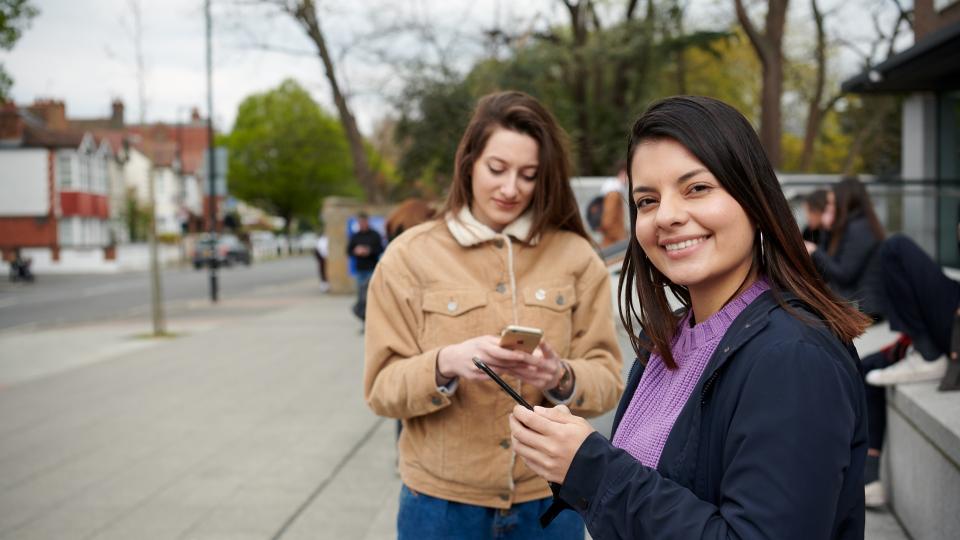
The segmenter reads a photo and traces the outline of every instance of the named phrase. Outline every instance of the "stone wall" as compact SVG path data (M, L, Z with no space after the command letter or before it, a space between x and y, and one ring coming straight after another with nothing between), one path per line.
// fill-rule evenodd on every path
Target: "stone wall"
M335 293L346 294L355 292L355 283L348 271L348 260L346 255L347 237L346 221L362 210L371 216L382 216L386 217L396 205L375 205L367 204L355 199L336 197L327 197L324 201L322 212L322 217L329 243L329 256L327 262L327 275L331 288L330 292Z

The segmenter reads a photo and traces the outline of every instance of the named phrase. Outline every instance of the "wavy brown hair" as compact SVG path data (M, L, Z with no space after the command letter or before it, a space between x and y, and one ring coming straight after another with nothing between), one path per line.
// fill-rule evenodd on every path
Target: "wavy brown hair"
M419 224L430 220L434 218L436 211L427 201L417 198L408 198L402 202L388 215L386 223L386 230L389 242L405 231Z
M590 240L584 226L570 182L571 172L567 136L550 111L530 95L516 91L506 91L486 95L479 100L468 125L459 143L456 155L453 182L441 215L451 212L455 213L465 206L469 208L473 201L472 186L472 173L475 162L482 154L487 142L494 131L501 128L528 135L538 142L538 164L533 195L530 206L533 212L533 224L530 234L530 239L549 229L567 230Z
M723 102L707 97L680 96L665 99L650 106L634 124L630 134L627 156L631 165L638 145L644 142L668 139L681 144L709 170L723 187L740 205L761 234L755 235L752 266L748 275L756 270L767 278L777 302L800 320L809 319L785 303L783 293L790 293L811 309L838 338L848 342L863 332L870 320L842 301L826 287L806 250L798 227L772 167L752 126L738 111ZM691 304L688 289L669 281L646 257L634 235L629 242L619 281L620 317L630 336L635 353L642 357L642 351L657 352L670 370L677 367L669 348L681 316L671 310L664 287L668 287L688 310ZM636 227L637 207L630 204L631 223ZM639 323L648 339L641 339L634 321ZM631 167L628 175L632 194L633 180ZM634 295L639 299L639 305L635 304Z

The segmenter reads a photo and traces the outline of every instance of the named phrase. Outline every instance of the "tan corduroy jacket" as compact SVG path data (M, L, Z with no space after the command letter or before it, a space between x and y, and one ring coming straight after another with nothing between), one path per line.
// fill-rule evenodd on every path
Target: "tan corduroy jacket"
M549 486L516 457L511 445L508 417L515 403L491 381L463 381L438 389L435 378L436 359L440 348L482 335L498 335L504 326L512 323L544 329L544 339L568 362L576 377L573 393L566 402L575 414L588 417L601 414L616 405L623 388L620 373L621 360L615 333L608 271L589 243L573 233L553 230L525 243L531 222L525 214L499 234L476 221L467 209L457 216L425 223L406 232L390 245L370 281L366 316L364 389L366 400L376 414L403 420L399 464L402 480L410 489L452 501L497 508L550 496ZM530 403L549 405L545 394L513 377L505 377Z

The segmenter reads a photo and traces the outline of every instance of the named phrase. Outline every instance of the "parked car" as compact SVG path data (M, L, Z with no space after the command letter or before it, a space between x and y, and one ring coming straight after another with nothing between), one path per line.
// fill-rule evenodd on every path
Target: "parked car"
M215 261L218 266L230 266L235 263L241 263L248 266L252 263L252 257L250 251L244 243L239 240L235 235L220 235L215 239L206 235L198 240L193 256L193 267L199 270L204 266L208 266Z

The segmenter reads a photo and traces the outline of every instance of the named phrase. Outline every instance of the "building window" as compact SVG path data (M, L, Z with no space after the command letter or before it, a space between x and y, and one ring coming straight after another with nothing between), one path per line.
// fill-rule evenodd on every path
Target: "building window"
M65 190L74 189L73 158L71 153L62 152L57 154L57 179L60 189Z
M91 191L91 156L85 154L81 154L80 159L80 190L87 192Z
M76 218L63 218L58 221L58 236L59 244L64 247L73 246L77 244Z

